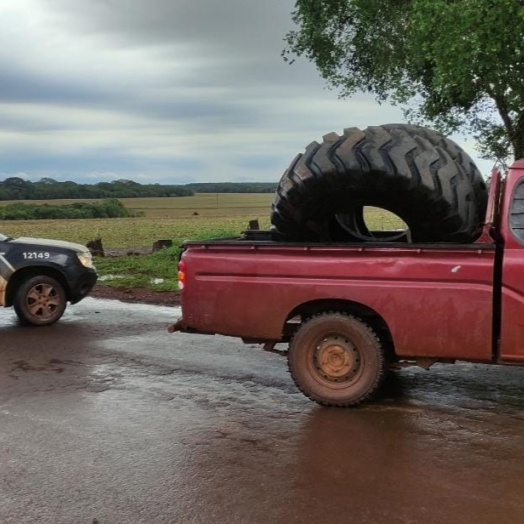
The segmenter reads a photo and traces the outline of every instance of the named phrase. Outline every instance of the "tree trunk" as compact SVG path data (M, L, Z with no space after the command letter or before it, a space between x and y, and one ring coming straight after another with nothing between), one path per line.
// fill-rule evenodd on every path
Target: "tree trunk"
M515 160L524 159L524 131L522 129L512 136L511 141L512 146Z
M519 116L516 122L513 126L513 132L511 136L511 143L513 148L514 156L515 160L524 159L524 113Z
M524 158L524 115L521 115L517 121L513 122L510 115L507 102L504 95L499 95L491 94L496 104L497 109L506 129L507 136L511 144L515 160Z

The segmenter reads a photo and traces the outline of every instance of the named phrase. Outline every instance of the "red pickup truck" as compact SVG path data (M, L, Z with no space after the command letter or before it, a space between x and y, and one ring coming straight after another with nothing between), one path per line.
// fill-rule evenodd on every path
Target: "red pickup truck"
M474 244L412 244L408 242L344 244L295 244L251 239L196 241L186 242L179 266L181 287L182 317L169 331L236 336L249 343L258 342L270 345L289 341L288 361L291 374L298 388L310 398L324 405L351 406L370 398L380 387L390 364L400 361L417 363L426 367L435 362L465 361L514 365L524 364L524 160L514 163L505 177L496 169L492 174L488 207L482 236Z

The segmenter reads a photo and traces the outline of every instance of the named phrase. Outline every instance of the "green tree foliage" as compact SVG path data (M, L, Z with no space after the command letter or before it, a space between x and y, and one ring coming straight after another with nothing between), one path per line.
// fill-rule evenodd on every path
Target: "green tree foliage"
M274 193L278 185L275 183L268 183L246 182L241 183L225 182L223 183L192 183L185 186L196 193Z
M44 178L35 183L16 177L12 177L0 182L0 200L42 200L65 199L89 199L112 198L163 197L192 196L194 191L184 186L152 184L144 185L128 180L119 180L107 183L100 183L92 185L75 183L70 181L59 182L49 178Z
M358 91L373 93L380 102L386 100L405 105L407 118L417 123L431 122L444 133L462 130L472 133L478 141L481 154L486 158L504 160L512 155L517 158L524 157L524 6L520 0L297 0L293 18L299 28L287 35L288 48L283 52L286 59L293 61L295 56L304 56L313 62L330 85L340 90L342 96L348 96Z
M27 220L50 219L78 219L101 218L123 218L135 216L135 214L129 210L117 199L108 199L97 203L75 203L67 205L32 204L20 203L16 203L0 206L0 220Z
M64 182L59 182L49 178L44 178L36 182L30 182L18 177L12 177L0 182L0 201L11 200L39 200L72 199L130 198L148 198L193 196L195 192L202 193L273 193L276 188L276 183L258 183L254 182L238 183L193 183L182 186L154 184L144 185L128 180L119 180L111 182L105 182L92 185L75 183L70 181Z

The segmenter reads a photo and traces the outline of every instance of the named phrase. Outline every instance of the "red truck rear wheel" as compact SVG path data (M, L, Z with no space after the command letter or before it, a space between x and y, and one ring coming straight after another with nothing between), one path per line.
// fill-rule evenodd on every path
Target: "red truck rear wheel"
M385 352L378 337L369 325L357 318L340 312L327 312L307 320L294 335L289 348L288 360L290 372L298 388L311 399L323 405L344 407L356 405L370 398L382 385L387 370Z

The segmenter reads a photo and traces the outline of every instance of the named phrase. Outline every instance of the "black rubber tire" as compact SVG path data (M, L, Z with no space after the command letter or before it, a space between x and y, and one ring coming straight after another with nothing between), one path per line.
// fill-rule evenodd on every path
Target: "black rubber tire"
M438 242L471 243L481 232L481 216L485 209L485 185L478 181L480 174L457 145L437 133L427 130L418 132L417 126L392 125L372 127L363 130L355 128L346 129L343 136L332 133L325 136L322 145L314 142L307 147L305 153L296 157L281 179L273 202L271 218L274 235L277 239L291 241L362 241L358 234L352 235L340 227L333 228L333 217L353 212L364 206L374 206L386 209L398 215L407 224L414 242ZM433 145L439 136L442 145Z
M67 298L63 287L57 280L45 275L39 275L26 279L21 283L16 291L13 306L18 317L23 324L35 326L47 326L55 323L62 317L67 305ZM44 302L38 310L31 307L39 300L46 302L47 295L47 306Z
M378 337L369 325L357 318L341 312L326 312L313 317L302 324L291 340L288 355L288 364L291 375L298 388L310 399L326 406L346 407L355 406L371 398L381 387L387 372L387 365L385 352Z
M404 124L388 124L383 127L387 130L396 128L403 129L412 136L420 136L429 142L436 148L446 152L451 158L451 159L461 167L469 181L473 189L479 222L484 222L488 198L488 190L486 182L481 173L472 159L456 142L442 134L429 128L421 126Z
M488 197L488 191L487 184L478 168L469 155L457 144L453 140L434 130L421 126L406 124L387 124L382 126L387 131L398 129L404 130L412 137L421 137L429 142L436 148L444 151L461 167L470 183L474 192L478 223L484 223ZM368 229L364 219L364 206L356 206L347 210L344 216L337 216L335 222L330 227L337 229L339 225L352 237L356 240L371 241L377 241L376 237ZM395 241L401 239L403 235L396 233L382 237L380 241ZM479 226L476 236L480 235L481 231Z

